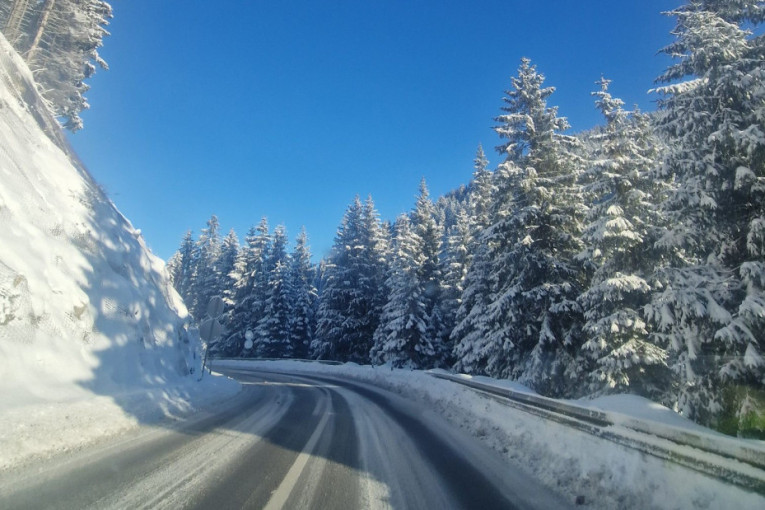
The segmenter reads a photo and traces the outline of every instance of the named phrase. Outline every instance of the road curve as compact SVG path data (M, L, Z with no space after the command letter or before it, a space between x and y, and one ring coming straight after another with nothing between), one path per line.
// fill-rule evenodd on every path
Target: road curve
M253 369L224 369L224 373L241 381L244 388L240 395L201 417L171 427L144 429L105 446L97 447L38 467L0 478L0 507L5 509L26 508L216 508L310 508L325 509L388 508L478 508L482 509L565 508L567 504L524 475L514 471L487 448L399 396L360 383L319 376L282 374Z

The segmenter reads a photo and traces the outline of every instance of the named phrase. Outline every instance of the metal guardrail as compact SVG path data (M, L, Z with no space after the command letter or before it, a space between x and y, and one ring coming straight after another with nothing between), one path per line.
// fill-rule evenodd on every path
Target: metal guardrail
M692 431L660 423L649 422L611 412L582 407L537 395L524 393L479 382L455 375L433 372L427 372L433 377L451 381L504 399L514 407L567 425L614 442L681 465L758 493L765 494L765 446L746 444L733 438Z
M291 361L307 363L315 363L329 365L341 365L345 363L339 361L306 359L288 358L254 358L232 357L215 357L211 356L211 361L285 361Z

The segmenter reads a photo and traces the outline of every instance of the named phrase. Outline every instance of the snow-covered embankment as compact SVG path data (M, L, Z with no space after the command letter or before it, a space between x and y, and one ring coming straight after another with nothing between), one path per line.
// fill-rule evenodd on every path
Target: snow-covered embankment
M196 382L200 368L200 346L198 334L190 327L184 304L169 284L162 261L150 253L138 231L124 218L68 150L63 136L34 88L32 73L0 34L0 425L0 470L30 458L65 450L171 415L187 413L203 401L236 393L239 385L219 377Z

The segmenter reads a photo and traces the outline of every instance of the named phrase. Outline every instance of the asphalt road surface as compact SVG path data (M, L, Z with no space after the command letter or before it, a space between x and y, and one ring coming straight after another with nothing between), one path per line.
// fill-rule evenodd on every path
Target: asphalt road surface
M478 442L399 396L356 382L316 376L278 374L252 369L224 369L224 373L241 381L245 388L237 397L192 420L166 427L145 427L118 440L0 478L0 508L64 508L79 509L130 508L255 508L278 509L308 508L327 509L388 508L438 509L459 508L491 509L536 508L550 509L567 507L566 503L531 479L513 469Z

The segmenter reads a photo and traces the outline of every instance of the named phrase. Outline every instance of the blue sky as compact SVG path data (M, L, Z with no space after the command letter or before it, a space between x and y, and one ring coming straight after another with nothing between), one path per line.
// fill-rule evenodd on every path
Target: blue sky
M659 14L680 4L677 0L632 0L438 1L430 0L112 0L115 16L101 53L111 67L92 78L84 130L69 138L84 162L159 257L167 258L176 250L186 229L197 234L214 212L226 231L233 226L242 241L248 227L266 215L272 227L284 223L292 240L304 225L317 258L327 253L345 209L355 195L372 195L382 216L391 219L412 207L420 179L424 176L434 197L469 181L476 147L482 142L493 167L500 159L493 149L499 140L491 128L521 57L529 57L556 90L549 102L571 121L573 133L601 123L590 94L601 74L612 80L613 94L650 112L656 98L646 93L670 61L656 52L671 41L672 19Z

